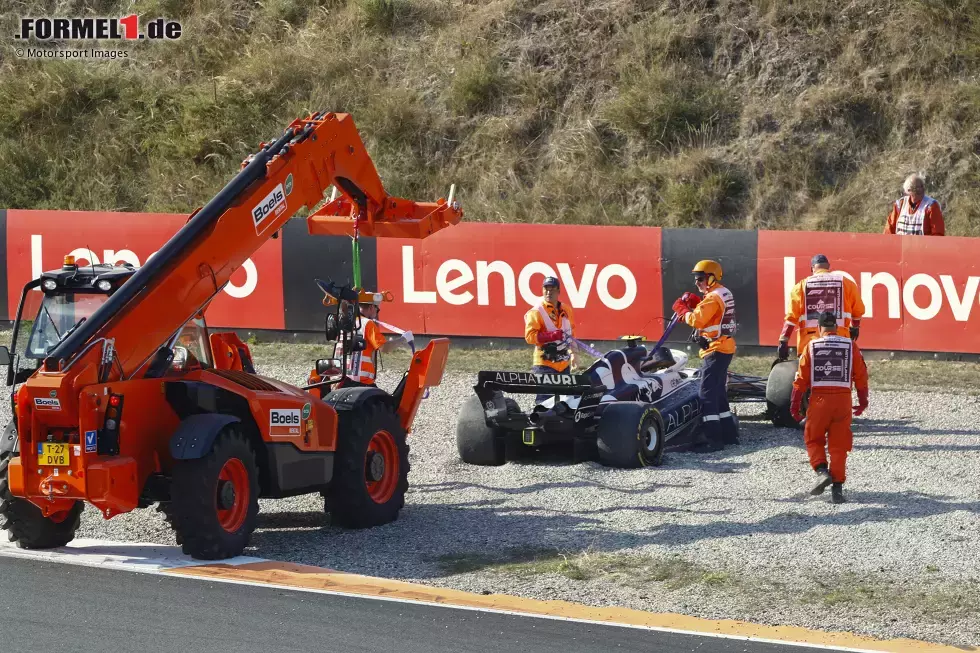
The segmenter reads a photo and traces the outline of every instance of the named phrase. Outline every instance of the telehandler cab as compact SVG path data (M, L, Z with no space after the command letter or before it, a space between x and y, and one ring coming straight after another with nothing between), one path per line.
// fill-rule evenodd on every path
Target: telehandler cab
M254 373L250 350L234 333L209 333L203 314L243 262L304 206L313 211L307 220L309 234L421 238L460 221L463 211L452 198L426 204L388 196L349 114L319 113L292 122L281 137L244 161L238 174L139 269L128 266L79 266L68 256L62 269L46 273L23 288L10 349L0 346L0 364L7 364L14 418L0 438L0 525L21 548L61 547L73 539L85 501L107 518L156 503L172 526L185 553L200 559L222 559L242 554L255 527L259 500L320 492L335 524L354 528L370 527L396 520L408 486L408 432L426 388L440 384L450 341L436 338L414 355L407 373L393 394L375 387L317 388L316 394ZM25 300L32 291L44 294L22 356L35 362L35 369L19 370L17 342ZM324 194L332 185L341 194L324 203Z

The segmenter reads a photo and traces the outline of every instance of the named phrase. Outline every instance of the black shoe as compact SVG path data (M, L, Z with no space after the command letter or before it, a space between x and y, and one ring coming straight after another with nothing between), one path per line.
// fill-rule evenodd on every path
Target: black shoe
M740 440L737 435L736 436L732 436L724 438L724 445L740 445Z
M810 495L815 496L822 495L825 489L833 482L826 463L816 466L815 471L820 478L818 484L811 490Z
M835 504L846 503L843 493L842 483L833 483L832 488L832 496L831 501Z

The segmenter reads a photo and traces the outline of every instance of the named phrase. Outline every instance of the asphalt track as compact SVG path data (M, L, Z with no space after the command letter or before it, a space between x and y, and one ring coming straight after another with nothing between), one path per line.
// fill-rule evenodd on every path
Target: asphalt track
M0 648L6 653L29 651L181 652L306 651L347 653L387 651L409 653L440 651L484 653L511 651L530 653L569 653L611 651L658 653L693 651L728 653L815 653L829 649L760 642L481 611L236 584L71 565L40 560L0 557Z

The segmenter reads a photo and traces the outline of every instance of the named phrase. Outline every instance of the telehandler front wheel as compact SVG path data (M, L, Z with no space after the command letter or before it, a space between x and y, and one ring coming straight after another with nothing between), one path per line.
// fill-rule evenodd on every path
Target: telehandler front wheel
M229 424L218 433L209 454L200 459L176 461L173 470L170 504L167 509L167 516L174 528L184 553L198 559L214 560L240 556L257 524L259 485L255 451L237 424Z
M63 546L73 540L76 532L80 525L80 516L83 509L83 503L77 500L71 509L45 518L40 509L28 501L15 497L10 493L8 481L8 468L10 460L14 457L14 453L5 453L0 456L0 528L9 531L11 540L21 549L45 549Z
M346 528L369 528L394 521L404 505L404 499L408 488L409 450L406 433L393 409L383 402L375 401L355 410L339 412L338 437L334 476L325 499L325 510L330 513L333 523Z

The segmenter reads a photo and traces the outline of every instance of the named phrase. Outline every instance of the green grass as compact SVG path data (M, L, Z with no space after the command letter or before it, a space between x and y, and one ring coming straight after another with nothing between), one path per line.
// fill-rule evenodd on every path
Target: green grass
M961 618L980 609L980 593L975 582L941 584L933 579L906 585L847 573L810 579L807 583L809 590L801 592L782 583L727 569L713 569L692 562L679 555L659 556L593 551L565 552L554 549L509 549L495 554L483 552L457 553L439 556L434 560L442 572L448 575L482 572L524 577L554 574L579 582L602 581L649 592L672 591L700 587L747 596L759 597L759 601L774 601L822 609L840 607L880 608L940 620Z
M0 207L189 212L211 199L261 141L269 141L294 118L318 110L351 112L390 192L428 201L442 196L454 182L469 221L653 225L693 227L878 231L905 175L925 171L928 192L942 202L951 234L980 236L980 85L974 75L980 60L980 15L975 0L857 0L844 6L831 0L686 2L602 0L489 0L477 3L452 0L271 0L267 2L139 0L73 5L72 15L138 13L180 20L184 32L179 42L122 44L132 56L112 62L26 61L9 54L0 60ZM0 28L12 31L22 8L18 4L1 13Z
M862 579L853 574L845 574L830 578L813 580L812 589L800 595L800 602L822 608L849 608L886 607L890 610L912 613L929 618L952 619L968 616L980 609L980 596L978 596L976 583L962 583L949 586L941 586L931 581L909 586L888 582L878 582Z

